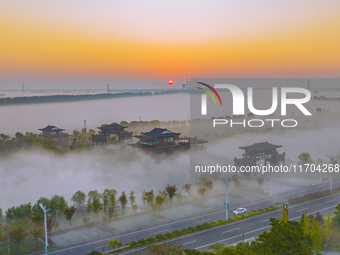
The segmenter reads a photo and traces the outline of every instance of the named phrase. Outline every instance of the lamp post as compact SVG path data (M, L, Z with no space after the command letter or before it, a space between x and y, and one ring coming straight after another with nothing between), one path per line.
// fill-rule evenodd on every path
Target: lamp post
M228 204L228 182L229 178L227 178L227 176L222 172L220 173L223 175L226 180L226 207L225 205L226 213L226 220L228 220L229 202Z
M50 209L46 209L46 206L42 206L44 205L41 203L39 205L42 209L44 213L44 217L45 233L45 254L48 255L48 244L47 229L47 219L46 215L47 211L51 210Z
M326 156L331 159L331 164L333 168L333 163L334 159L338 158L340 156L334 157L333 158L333 154L331 157L327 155ZM330 187L331 192L332 190L332 174L334 170L334 168L331 172L331 176Z

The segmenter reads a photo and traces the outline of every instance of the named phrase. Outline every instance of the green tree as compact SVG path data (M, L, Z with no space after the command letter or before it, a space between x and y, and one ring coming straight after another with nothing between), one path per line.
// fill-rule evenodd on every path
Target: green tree
M329 241L329 239L332 235L334 231L333 230L331 227L332 220L331 219L329 214L327 218L327 219L324 223L324 236L326 241Z
M63 213L67 221L69 221L70 227L71 225L71 221L74 214L76 210L76 207L74 206L69 207L65 208L64 212Z
M46 224L47 222L47 230L49 234L52 232L52 229L57 230L57 229L59 225L59 223L53 219L52 218L48 218L50 219L47 219Z
M110 202L112 207L115 208L116 204L116 199L115 194L111 194L110 197Z
M133 203L132 208L135 212L136 214L138 209L138 204L134 204Z
M158 206L160 212L160 209L165 200L165 198L163 196L159 195L157 197L156 195L155 201L157 206Z
M314 220L316 219L314 217L312 221L311 237L311 241L313 248L314 252L317 253L321 252L322 250L322 246L321 248L322 242L322 236L319 232L319 225L318 221Z
M96 197L92 203L92 208L95 214L96 212L97 216L98 222L99 220L99 214L103 208L103 206L99 199L97 198Z
M123 191L120 197L119 196L119 201L122 207L123 211L124 215L125 214L125 210L127 202L128 202L125 192Z
M308 164L312 163L311 155L309 153L303 152L305 153L301 153L298 157L300 161L298 163L301 165Z
M222 243L214 243L213 245L209 246L209 249L213 251L214 253L219 254L223 251L222 250L226 248L226 245Z
M103 195L103 206L104 210L106 210L106 206L107 207L109 203L108 198L106 195Z
M118 241L115 239L111 240L110 240L106 243L110 246L108 247L114 248L122 246L124 243L122 241Z
M147 192L145 192L143 199L145 199L146 202L147 204L148 209L150 205L153 205L154 201L154 193L152 189L151 191Z
M108 199L109 198L110 198L112 194L115 195L117 194L117 191L114 189L107 189L109 188L105 189L103 193L102 192L102 196L106 195Z
M183 254L183 250L181 249L182 245L174 244L169 244L165 243L163 244L158 244L160 245L154 244L148 245L148 252L145 254L150 255L181 255Z
M183 188L187 193L189 196L191 189L191 184L185 184L184 183Z
M134 194L134 191L131 191L130 193L129 200L130 198L131 208L135 202L136 202Z
M106 208L106 211L104 208L104 213L108 216L109 222L110 225L110 221L113 217L114 218L118 217L118 215L115 209L111 206L110 206Z
M176 194L177 190L176 185L172 186L168 184L165 188L169 196L169 199L172 200L172 198L176 195L178 194Z
M252 247L255 252L259 254L297 254L312 255L313 253L307 239L304 236L302 227L300 223L295 221L291 221L279 220L275 218L270 218L270 225L272 226L271 231L260 234L256 240L252 242Z
M18 253L20 254L19 244L25 239L28 234L27 235L26 229L24 225L18 225L14 224L8 231L8 235L13 243L16 244Z
M206 191L206 188L202 187L198 189L199 194L202 200L203 200L204 195Z
M89 214L92 208L92 203L91 198L88 198L86 207L88 214Z
M91 201L92 202L96 200L97 198L97 200L101 200L102 196L102 194L101 194L96 190L92 191L89 191L88 193L88 197Z
M33 224L31 228L30 229L30 235L31 233L34 237L36 241L36 249L38 249L38 238L42 235L44 234L44 229L43 227L39 225Z
M71 199L76 205L78 209L81 209L85 202L86 196L86 194L80 190L79 190L74 194L73 195Z

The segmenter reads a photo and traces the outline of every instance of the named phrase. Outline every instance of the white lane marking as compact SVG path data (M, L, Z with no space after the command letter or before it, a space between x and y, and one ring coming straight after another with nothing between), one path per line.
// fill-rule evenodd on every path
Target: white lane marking
M240 229L240 228L241 227L237 228L223 232L223 233L227 233L232 231Z
M164 230L163 230L151 233L149 235L157 234L163 232L167 231L168 230L170 229L166 229Z
M337 207L335 205L330 207L329 207L312 212L308 213L307 214L307 215L316 213L322 211L326 210ZM294 220L302 217L300 216L296 217L288 220Z
M296 211L296 212L305 211L307 209L308 209L308 207L303 209L301 209Z
M198 247L197 247L193 249L198 249L196 250L203 248L207 246L209 246L215 243L218 243L226 241L234 238L243 236L243 234L241 234L239 235L238 235L228 238L218 241L211 243ZM261 228L251 231L244 233L244 234L248 234L254 232L264 229L271 227L272 226L268 226Z
M211 219L212 218L207 218L209 219L205 219L200 221L193 222L195 223L206 222L209 222L207 221Z
M196 242L196 240L182 244L182 246L188 244Z
M197 216L191 218L185 219L178 221L153 227L146 229L129 233L112 237L110 238L106 238L96 241L80 245L74 246L60 250L56 251L52 251L48 254L52 254L61 252L69 250L94 244L100 242L106 241L120 237L138 233L147 231L148 230L155 229L166 226L175 224L181 222L186 221L197 218L203 217L209 215L220 213L225 213L225 210L222 210L214 212L203 215ZM317 201L323 199L325 199L325 197L317 199L310 201L308 201L298 205L290 207L292 208L305 204ZM247 205L258 203L262 201L262 200L257 201L252 203L246 204ZM337 195L339 194L334 194L327 197L332 197ZM233 223L236 223L243 222L244 220L242 221L237 221ZM259 215L259 216L263 216L267 214L261 214L263 215ZM314 189L315 187L311 188L310 189ZM231 224L227 224L229 225L233 224L232 222ZM286 194L282 194L280 195L284 195ZM309 190L309 188L308 189L305 190ZM251 218L254 219L254 217ZM303 192L305 191L300 191Z
M325 203L335 202L334 201L336 200L331 200L326 202Z

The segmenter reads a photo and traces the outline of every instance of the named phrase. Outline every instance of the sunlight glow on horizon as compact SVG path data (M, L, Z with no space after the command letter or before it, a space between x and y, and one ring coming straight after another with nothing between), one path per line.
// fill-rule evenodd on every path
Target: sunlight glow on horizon
M249 1L235 2L226 4L222 1L213 1L210 6L204 1L198 1L197 6L192 0L187 3L164 1L163 5L156 1L148 1L143 6L131 0L135 5L113 1L98 1L102 3L95 5L89 1L63 1L51 3L38 0L32 0L37 4L30 6L21 0L14 0L0 7L0 75L86 76L139 77L155 78L172 77L209 77L246 76L257 77L290 76L294 77L309 76L339 76L340 66L340 53L338 49L340 40L340 19L337 15L340 3L332 0L321 5L319 1L296 1L276 2L275 6L271 1L265 0L257 7ZM303 12L302 6L309 7ZM192 9L187 9L191 3ZM40 6L39 10L33 6Z

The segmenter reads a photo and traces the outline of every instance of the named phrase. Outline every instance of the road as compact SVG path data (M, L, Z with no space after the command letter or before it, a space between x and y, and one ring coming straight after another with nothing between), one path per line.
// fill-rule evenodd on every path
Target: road
M116 239L125 242L134 241L161 233L171 232L176 229L181 229L207 222L214 221L225 218L225 210L215 210L204 214L186 218L179 220L168 221L163 223L129 231L111 234L110 236L93 239L89 241L81 242L66 246L54 248L50 250L49 254L62 255L83 255L94 250L102 251L102 247L106 251L112 250L106 243L111 239ZM245 233L244 239L250 238L270 229L269 222L269 217L280 217L280 211L274 211L244 219L228 224L209 229L168 240L163 242L183 244L183 248L203 250L207 250L210 245L216 242L221 242L231 244L242 240ZM249 211L274 205L278 201L287 202L288 198L310 193L329 188L329 183L325 183L316 186L304 188L268 197L268 198L241 205L234 205L230 208L229 217L232 217L232 211L239 207L245 207ZM289 219L296 219L300 218L305 209L308 208L308 213L315 213L319 211L322 213L333 211L335 207L340 201L340 194L335 194L328 197L320 198L312 201L297 205L293 205L289 207ZM137 254L138 252L145 253L146 249L142 247L137 249L123 252L118 254ZM335 180L332 187L336 187L340 185L340 180ZM33 253L41 255L43 252Z

